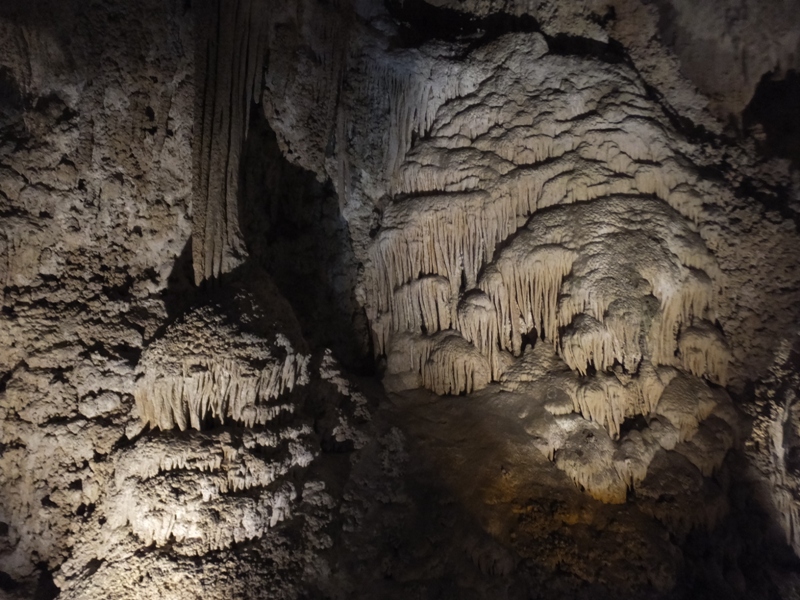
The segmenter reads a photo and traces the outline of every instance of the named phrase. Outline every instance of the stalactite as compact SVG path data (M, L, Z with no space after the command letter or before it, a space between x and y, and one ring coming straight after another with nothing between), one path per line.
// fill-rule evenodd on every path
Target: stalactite
M668 214L650 210L651 227L675 232L683 215L697 224L702 216L702 199L695 170L683 156L667 125L631 80L625 91L601 75L581 87L563 76L546 75L546 67L495 72L492 81L523 97L542 98L523 113L503 102L482 85L481 66L467 71L476 76L469 80L445 57L434 58L426 48L398 54L394 65L376 64L370 98L386 98L390 120L387 174L391 179L390 195L404 197L385 208L382 230L374 243L368 267L368 310L374 323L393 310L393 291L421 275L439 275L450 280L453 294L474 289L479 271L487 270L478 286L493 299L498 317L499 347L518 354L521 329L535 327L540 334L555 341L557 328L565 328L590 305L589 315L605 326L605 353L596 355L602 370L617 361L633 372L642 359L639 341L642 331L635 308L619 318L604 313L620 295L604 294L589 281L566 294L558 325L542 314L530 315L522 305L516 315L514 301L525 301L526 295L505 294L490 264L499 244L507 244L525 218L549 207L592 201L617 194L656 196L679 212ZM673 314L672 295L658 283L657 265L650 274L667 314L653 350L657 362L673 363L668 350L675 345L672 334L689 322ZM712 260L695 234L684 227L666 243L683 264L714 276ZM376 325L376 352L385 352L385 325ZM542 43L533 53L541 58L547 50ZM582 360L574 355L571 366ZM526 294L533 305L537 298ZM411 144L414 131L419 137Z
M499 338L500 346L518 356L521 350L521 335L524 331L514 330L513 322L524 323L525 332L535 329L545 338L554 344L558 338L557 331L558 293L563 279L571 270L576 255L569 250L556 245L537 246L531 247L530 239L520 237L510 244L494 264L499 276L483 279L480 285L496 306L500 306L499 316L507 316L511 324L508 328L503 320L495 330L499 333L508 331L512 336ZM503 307L502 302L505 297L507 302Z
M618 447L615 451L613 458L615 468L621 480L625 482L627 489L633 489L646 478L648 467L657 452L663 449L651 431L646 428L642 433L634 429L621 439Z
M498 322L495 307L491 300L485 293L476 291L465 296L459 305L458 312L458 329L467 341L473 344L484 356L488 357L492 372L492 380L499 380L508 366L508 362L503 351L499 349L498 344L499 335L497 330Z
M279 481L293 469L307 467L317 452L313 429L307 423L258 431L243 429L232 435L228 430L209 433L191 431L181 436L148 436L137 440L130 450L120 455L104 506L105 513L112 528L129 527L131 532L147 545L170 545L171 551L184 556L196 556L229 547L236 543L259 537L290 515L296 494L292 482ZM270 453L270 460L263 460L264 453Z
M282 412L293 410L291 403L274 402L298 386L306 386L309 381L308 367L310 356L296 351L288 336L274 329L285 327L301 345L303 341L293 333L291 316L274 314L287 306L281 300L270 296L270 281L261 280L258 295L239 289L232 298L201 306L187 313L167 329L162 336L148 346L137 366L137 379L134 395L139 415L145 424L163 429L201 429L208 418L220 423L231 421L249 426L266 423ZM229 310L237 310L236 321L231 319Z
M484 92L482 86L470 81L468 94L448 79L438 91L405 77L391 72L390 112L392 125L387 175L394 200L384 209L381 229L370 249L367 271L367 306L377 354L399 352L410 371L420 373L422 385L442 394L469 391L470 370L489 369L489 378L512 390L539 394L548 381L572 399L550 407L557 418L572 410L618 439L624 419L643 414L656 425L640 440L624 441L628 449L594 473L574 465L566 469L574 480L596 494L606 485L612 502L646 477L648 464L659 449L687 441L708 413L694 404L689 417L673 406L680 395L677 368L724 383L723 337L698 325L706 319L714 320L713 280L720 272L696 229L703 218L703 188L665 122L636 88L624 93L601 77L594 86L556 77L540 81L544 71L532 70L519 80L504 71L492 75L525 98L544 98L523 112ZM542 354L543 341L563 359L553 371L538 372L544 361L522 352L525 341L537 338L534 354ZM446 296L458 308L449 321L464 339L441 330L432 337L417 334L445 329L439 310ZM440 290L429 289L432 278L440 282ZM388 358L393 372L399 369L397 361ZM431 63L421 50L425 71Z
M425 332L432 334L441 330L450 329L452 316L451 287L449 281L443 277L434 276L417 279L397 289L394 294L393 303L394 308L391 314L393 331Z
M377 312L382 313L391 309L391 298L396 288L421 275L438 275L449 279L453 293L461 286L462 273L474 284L479 270L490 256L497 240L508 235L510 231L499 232L497 216L482 210L489 197L486 193L448 195L426 199L424 204L413 200L390 207L384 217L384 229L371 249L371 285Z
M612 375L598 373L596 377L589 378L578 387L573 397L574 409L585 417L606 428L610 436L615 439L619 437L620 427L625 418L641 413L641 396L638 387L634 384L625 385Z
M474 289L463 297L455 326L488 359L495 380L503 369L496 359L498 350L521 354L523 335L533 330L555 346L569 367L586 376L591 367L602 373L618 364L632 375L643 361L658 365L675 365L678 333L711 313L712 283L707 273L685 263L715 267L699 237L664 203L650 198L615 197L556 207L533 215L526 226L483 269ZM472 194L443 198L440 212L430 212L425 218L447 215L437 220L416 221L424 225L416 238L398 228L387 230L383 243L375 244L373 258L384 266L375 273L381 280L379 286L395 291L372 321L380 352L386 347L388 314L392 319L391 331L435 331L448 321L443 307L465 281L469 290L474 274L465 272L482 264L490 235L498 235L499 229L484 230L477 216L474 231L465 217L468 206L482 207L484 196ZM651 410L661 393L658 377L640 384L643 405ZM693 373L718 378L719 365L712 359L703 365L695 356ZM620 415L602 416L586 404L582 410L616 431ZM417 208L411 201L400 206L409 214ZM441 273L436 277L420 277L420 273ZM411 282L395 287L400 280ZM437 201L426 199L429 207Z
M645 480L652 462L661 451L671 451L686 458L705 476L709 476L722 465L728 450L735 444L738 420L730 400L724 392L711 390L701 380L662 366L659 374L650 364L644 363L648 376L659 380L659 386L668 388L656 411L650 411L640 392L640 379L628 376L599 374L579 381L577 386L563 373L549 378L572 397L575 410L584 416L559 412L551 421L540 419L530 428L537 448L595 498L608 502L622 502L626 489L634 489ZM631 429L615 442L621 432L618 427L622 419L641 414L647 417L647 426Z
M196 126L198 133L194 160L193 231L192 251L195 283L215 278L237 266L246 254L239 223L238 204L238 189L240 157L248 129L251 103L259 101L261 93L262 63L266 45L266 4L257 0L236 0L230 3L219 0L203 0L198 7L197 88Z
M445 102L475 89L475 82L460 77L461 65L458 61L434 60L425 53L425 48L396 51L390 66L385 60L375 61L368 60L364 66L367 71L369 86L365 91L367 102L389 113L388 146L385 157L385 168L390 180L404 160L414 135L423 135L431 129L438 110Z
M673 364L677 347L677 335L682 327L690 325L695 318L702 319L712 304L713 294L711 279L704 273L690 268L678 284L663 279L654 284L654 295L661 301L661 309L654 322L648 342L653 361L659 364Z
M424 386L440 395L468 393L484 388L491 379L491 367L486 358L472 345L454 331L443 331L426 340L421 340L424 350L419 355Z
M597 320L586 314L580 314L573 321L572 325L561 337L560 351L565 361L572 369L576 370L582 375L586 375L588 367L593 364L599 371L604 371L612 366L617 358L621 358L623 354L612 333Z
M234 361L221 358L197 358L184 360L182 375L171 376L149 371L138 385L134 395L140 416L150 426L168 430L176 427L183 431L188 428L201 429L206 418L212 418L222 423L229 419L249 427L270 421L283 411L292 410L292 405L266 404L298 385L305 385L308 381L308 356L289 354L283 362L276 361L269 363L258 372Z
M678 330L709 313L712 296L711 280L706 273L681 263L671 249L679 246L686 255L691 242L699 256L706 256L707 252L699 239L679 221L674 220L672 210L657 201L611 198L565 207L532 216L526 229L515 237L484 272L479 285L494 302L498 319L499 346L518 353L521 335L533 327L560 345L562 355L570 367L584 374L590 365L603 372L617 362L634 373L642 359L642 334L647 334L649 298L653 296L661 302L661 308L649 332L647 353L656 364L673 364ZM660 232L661 243L653 245L649 232L652 228Z
M290 516L292 501L296 495L292 487L285 484L272 491L262 491L252 500L243 503L223 494L218 497L209 494L204 485L205 481L201 479L199 492L201 497L206 493L207 502L213 499L217 511L225 514L224 525L213 528L203 528L202 524L209 521L201 502L188 508L182 507L173 499L162 497L144 497L136 492L130 500L129 511L118 516L126 518L122 523L129 523L132 533L142 540L145 545L161 547L168 543L172 544L172 551L183 556L200 556L229 547L235 544L261 537L265 532ZM289 469L285 466L279 470L273 470L263 481L274 481ZM241 491L252 488L232 485L229 492Z
M676 370L672 368L663 366L655 366L648 361L644 361L640 367L639 373L637 379L640 386L644 409L643 414L648 415L654 412L663 392L666 387L677 374Z
M711 380L723 386L727 384L727 371L730 360L730 352L726 342L720 331L710 323L701 321L681 331L678 344L682 367L697 376L708 375Z
M385 228L372 248L370 281L371 299L377 314L391 309L390 296L394 288L407 282L420 273L438 274L448 278L456 291L460 285L462 271L466 276L468 287L473 287L478 272L491 259L498 244L511 236L516 229L519 218L556 203L565 204L590 200L612 193L631 193L634 189L613 183L611 187L600 185L593 186L591 192L582 192L566 185L578 165L569 160L561 170L570 175L567 180L549 176L547 172L557 167L550 165L525 177L521 174L515 177L513 186L505 192L496 191L491 195L467 188L458 188L468 192L407 201L388 207L384 219ZM675 249L689 262L694 257L703 257L696 266L710 269L713 261L701 245L694 244L692 248L682 250L674 243ZM447 181L432 181L429 187L436 190L447 188ZM424 181L424 172L417 172L409 177L415 182ZM441 170L449 175L453 171ZM692 232L686 232L687 240ZM493 186L502 190L502 185ZM686 266L695 266L691 261Z

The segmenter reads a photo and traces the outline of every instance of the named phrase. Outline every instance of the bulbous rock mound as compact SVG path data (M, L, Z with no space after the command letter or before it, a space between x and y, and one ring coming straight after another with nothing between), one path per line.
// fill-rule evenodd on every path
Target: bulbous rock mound
M312 361L289 307L262 272L247 285L232 284L232 290L182 316L146 349L137 368L136 404L140 425L131 428L132 444L113 455L113 473L82 543L58 575L64 599L109 596L132 599L174 588L174 597L271 597L283 593L291 596L301 584L300 577L321 542L318 530L331 521L326 507L335 501L325 492L325 483L302 475L319 455L319 435L328 429L309 420L305 402L338 397L342 406L327 435L351 447L363 442L345 413L362 410L366 400L348 385L329 353ZM205 583L194 576L193 560L212 560L220 570ZM273 561L285 575L275 580L275 571L258 566ZM248 588L249 578L272 582L266 587ZM252 557L244 562L237 555L242 551ZM287 552L287 535L294 540Z
M725 386L730 358L725 336L716 323L717 264L699 232L706 186L681 155L682 143L627 67L547 54L545 40L535 35L506 37L478 50L468 63L450 63L458 77L444 69L446 58L429 58L431 69L445 71L428 94L424 120L399 125L426 133L414 139L404 135L387 173L394 200L384 210L382 226L369 250L368 303L376 351L387 354L387 388L397 390L421 385L439 394L468 394L500 380L507 389L519 390L519 374L531 365L526 348L535 339L535 354L567 365L568 371L532 369L526 384L532 405L545 402L542 389L560 389L571 401L531 426L545 454L593 496L611 502L624 502L627 491L644 481L649 465L659 451L682 453L707 476L720 465L733 442L736 419L724 392L711 390L705 381ZM620 436L625 420L643 416L650 424ZM718 405L726 420L700 427Z

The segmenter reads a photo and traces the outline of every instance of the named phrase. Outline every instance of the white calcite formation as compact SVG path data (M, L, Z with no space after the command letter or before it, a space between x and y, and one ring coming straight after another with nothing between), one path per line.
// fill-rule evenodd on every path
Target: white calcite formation
M247 254L238 217L240 159L249 128L251 102L259 102L264 57L266 53L266 6L257 0L235 0L226 4L216 0L200 0L197 19L195 23L197 40L196 74L199 97L194 156L192 247L194 277L197 284L207 279L217 278L242 263Z
M529 382L550 379L572 402L547 406L556 417L539 426L543 452L592 495L607 502L624 502L627 492L643 481L657 452L679 450L706 475L718 468L733 442L732 422L703 425L717 404L730 402L705 382L726 385L730 358L724 335L716 323L717 263L697 228L703 214L704 185L680 151L680 143L640 83L626 67L549 55L545 41L536 34L502 38L472 53L469 65L451 60L443 48L416 57L437 79L398 77L386 171L391 201L384 209L381 227L368 249L367 305L376 353L387 355L386 387L395 390L422 385L438 394L469 394L499 380L507 386L526 369L525 347L535 340L536 353L555 353L550 362L568 367L562 374L554 364L529 374ZM626 420L642 417L654 427L622 433ZM417 99L418 111L405 110L409 97Z
M495 263L499 275L479 281L502 316L497 325L499 347L519 354L522 335L534 330L557 347L568 366L585 376L589 367L605 372L617 363L630 373L635 373L644 356L655 364L673 364L677 348L676 335L695 321L711 315L712 285L708 272L716 267L698 235L690 229L680 215L658 200L636 197L613 197L552 209L533 216L528 223L500 253ZM721 366L722 373L701 371L717 381L725 379L725 357L713 356L712 366Z
M299 424L270 431L261 428L208 432L189 431L180 436L162 435L141 438L114 457L114 473L98 504L98 517L88 520L83 538L59 573L59 584L64 598L89 598L105 592L121 598L140 598L150 586L164 585L160 577L181 578L192 572L183 559L200 560L229 551L236 545L264 543L268 548L276 527L294 517L303 488L286 475L290 470L306 468L316 457L312 431L307 425ZM224 586L214 584L206 590L213 597L225 596ZM183 589L172 592L176 598L193 594L194 583ZM168 560L173 566L163 570L151 566ZM136 582L144 574L153 581L142 586ZM86 565L103 563L104 568L98 571Z
M177 440L160 438L144 440L119 460L113 489L108 495L106 513L110 531L128 528L145 546L161 547L170 542L172 552L187 555L203 555L243 541L261 537L267 529L290 517L296 494L294 486L286 481L274 486L293 467L307 467L314 458L309 427L288 427L277 433L246 431L235 441L228 432L218 435L193 434ZM258 455L267 451L280 452L276 460L265 462Z
M140 423L128 426L131 440L109 458L113 468L79 544L58 573L63 598L88 598L111 591L119 598L139 598L144 593L135 580L146 572L157 587L161 571L151 566L165 559L174 565L162 573L168 578L188 576L192 571L183 560L210 560L245 547L255 556L279 562L291 574L283 584L274 583L269 592L297 587L299 574L330 541L319 530L329 525L332 499L325 491L325 483L304 474L320 457L320 435L352 449L364 446L369 439L357 422L368 423L367 399L345 376L328 351L311 366L312 356L294 350L305 345L280 297L271 296L267 280L256 294L243 289L187 312L146 349L137 369L138 381L134 393ZM214 598L250 592L232 591L217 581L208 591ZM308 419L304 409L306 399L318 403L316 423ZM225 559L240 576L258 569ZM197 592L192 584L175 594L182 598ZM100 561L106 565L99 571L90 566ZM293 539L289 548L283 535Z
M644 357L656 364L676 365L677 337L681 336L682 362L692 373L725 384L728 358L723 337L703 319L714 319L714 276L719 270L693 224L700 216L703 194L696 175L675 150L673 139L639 84L624 68L547 55L543 40L534 35L500 40L476 53L470 66L444 70L441 89L421 88L425 120L397 120L399 131L409 129L425 135L412 144L408 133L400 135L394 148L387 168L395 201L385 208L381 230L371 247L368 299L376 352L383 353L398 331L429 334L450 326L491 360L493 380L501 375L497 349L520 355L523 337L534 333L557 346L570 367L584 374L589 366L604 371L617 362L633 374ZM493 93L498 85L507 92L501 98Z
M776 353L776 358L769 374L756 390L756 402L746 410L753 421L753 432L746 444L746 451L753 465L753 471L763 478L760 491L764 502L778 523L787 543L791 545L795 552L800 554L800 512L796 500L800 494L800 467L796 459L800 446L800 411L798 407L798 391L800 387L800 375L796 367L800 358L800 340L796 337L781 344Z
M534 445L589 494L604 502L621 503L647 479L649 466L659 453L667 452L666 460L687 460L704 476L708 477L721 467L728 450L734 446L740 434L740 419L727 394L720 388L711 389L703 380L670 367L654 367L649 363L644 364L638 377L627 375L619 368L609 373L600 372L588 378L570 370L549 345L537 344L535 348L527 348L521 357L506 372L500 381L502 389L526 396L530 405L523 420ZM632 426L622 431L626 419L631 419Z
M206 307L190 313L169 329L166 336L148 348L139 365L139 380L134 394L139 414L148 425L164 430L193 428L199 430L207 420L222 424L232 422L249 426L266 424L284 411L293 411L292 403L278 401L284 394L309 383L308 366L310 356L297 353L284 333L276 333L273 339L266 339L241 331L241 327Z

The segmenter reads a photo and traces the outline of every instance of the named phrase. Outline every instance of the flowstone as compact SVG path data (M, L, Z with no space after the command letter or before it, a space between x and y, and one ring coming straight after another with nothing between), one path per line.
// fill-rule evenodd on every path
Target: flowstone
M730 358L725 336L716 323L716 279L721 271L699 232L705 188L694 169L680 157L680 142L633 74L627 68L549 55L543 37L533 34L503 37L474 52L470 62L454 62L440 46L437 58L418 57L443 73L431 89L419 82L424 108L412 121L399 120L385 168L392 200L384 209L381 227L368 249L367 302L376 353L387 355L387 388L397 390L421 385L439 394L469 394L495 381L510 383L504 372L525 370L523 349L534 340L536 353L554 352L576 376L566 374L550 386L570 398L572 406L549 406L557 414L549 434L539 429L546 455L596 498L623 503L628 490L642 481L658 448L689 442L718 401L705 402L711 384L726 385ZM707 446L731 448L735 423L726 423L727 430L706 443L683 448L708 474L721 465L725 452L706 450ZM625 421L639 417L660 419L657 436L648 427L633 440L620 434ZM532 373L528 380L555 379L557 367ZM417 88L411 78L401 85L400 100Z

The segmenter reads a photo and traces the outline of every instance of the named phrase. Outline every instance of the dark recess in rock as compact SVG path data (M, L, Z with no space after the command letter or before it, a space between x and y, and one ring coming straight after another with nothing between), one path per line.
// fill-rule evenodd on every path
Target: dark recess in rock
M744 112L743 119L743 127L746 133L756 138L761 150L768 156L775 156L791 159L796 168L800 168L800 73L792 69L781 78L772 73L764 74L750 103Z

